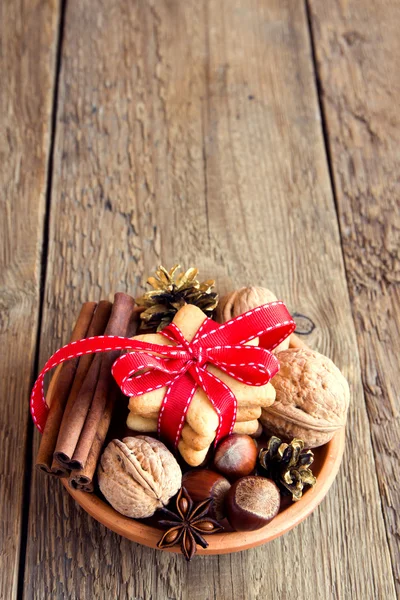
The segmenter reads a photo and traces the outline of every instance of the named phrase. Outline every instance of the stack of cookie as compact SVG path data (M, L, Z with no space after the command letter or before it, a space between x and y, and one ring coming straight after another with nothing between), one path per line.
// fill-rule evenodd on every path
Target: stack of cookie
M197 388L185 417L185 421L178 446L179 451L186 463L194 467L202 464L215 437L218 424L218 416L202 388ZM275 399L275 390L270 383L263 386L250 386L236 380L214 366L210 364L207 369L225 383L232 391L237 399L238 409L234 432L255 435L261 433L262 427L259 421L262 409L271 406ZM128 427L134 431L148 433L157 431L158 417L162 402L168 388L164 387L144 394L140 396L130 398L129 407L130 412L127 421ZM206 317L204 313L196 306L188 304L184 306L177 312L173 321L181 331L187 341L191 341ZM174 343L161 334L151 334L136 335L135 339L162 345L173 345ZM248 343L254 345L258 345L257 338Z

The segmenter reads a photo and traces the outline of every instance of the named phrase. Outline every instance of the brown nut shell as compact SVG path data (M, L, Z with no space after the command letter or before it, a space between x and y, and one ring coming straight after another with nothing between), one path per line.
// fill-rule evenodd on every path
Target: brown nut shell
M258 529L266 525L278 514L280 506L280 493L278 488L274 482L268 479L262 477L252 476L248 476L238 480L230 489L227 494L225 502L229 524L237 531L250 531Z
M253 438L245 434L231 434L224 438L219 444L215 452L213 463L215 469L224 475L229 479L233 481L250 474L254 471L256 464L258 452L257 445Z
M216 311L216 319L221 323L223 323L242 314L247 311L267 303L272 302L277 300L276 296L271 291L266 288L252 286L250 287L243 287L226 294L219 302Z
M170 499L181 487L182 474L179 466L174 457L164 444L153 438L146 436L126 437L121 441L117 439L112 440L103 452L98 469L98 478L100 490L115 510L128 517L135 518L145 518L153 515L155 511L168 503Z
M272 380L276 393L276 399L273 406L263 409L260 420L266 432L287 439L299 438L303 440L306 447L311 448L323 445L331 439L336 431L345 425L350 396L348 382L339 370L330 359L319 353L307 348L291 348L276 354L280 364L280 370Z
M261 305L276 301L278 299L273 292L266 288L254 286L240 288L229 293L220 299L216 309L216 321L223 323ZM285 349L289 347L289 337L274 350L274 352Z
M185 488L194 502L201 502L209 498L214 499L210 509L210 516L220 522L226 515L224 505L226 495L231 486L228 480L221 474L208 469L191 470L184 474L182 480L182 484Z

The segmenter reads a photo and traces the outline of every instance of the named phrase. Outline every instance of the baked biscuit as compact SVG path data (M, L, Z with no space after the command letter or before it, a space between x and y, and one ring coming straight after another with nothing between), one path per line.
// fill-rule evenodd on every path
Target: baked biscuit
M201 388L197 388L194 394L185 418L185 423L178 446L179 451L187 463L193 466L198 466L204 461L211 443L213 442L219 422L218 416L206 394ZM262 408L271 406L275 399L275 390L270 383L263 386L251 386L238 381L213 365L209 363L206 368L228 386L232 391L237 399L238 409L237 419L234 428L235 433L257 434L259 430L259 419ZM129 405L130 413L127 420L128 427L136 431L145 432L157 432L158 416L167 387L130 398ZM181 331L185 338L190 342L207 316L195 305L185 305L176 314L173 321ZM135 336L135 339L162 345L176 345L162 334L144 334ZM252 345L258 345L258 338L248 343Z

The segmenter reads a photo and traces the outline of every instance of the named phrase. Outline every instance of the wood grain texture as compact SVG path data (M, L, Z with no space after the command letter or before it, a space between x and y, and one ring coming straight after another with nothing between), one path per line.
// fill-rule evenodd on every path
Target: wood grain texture
M21 525L30 387L33 377L40 296L40 264L42 245L50 129L55 69L54 61L58 30L58 10L56 2L14 2L6 0L0 3L0 70L2 74L0 89L0 238L1 242L0 263L0 345L1 349L0 372L0 434L2 442L0 456L0 598L10 599L16 597L21 535Z
M252 283L269 286L296 311L311 318L316 326L308 342L334 359L350 380L353 398L344 466L326 501L307 521L288 534L268 545L236 555L199 557L187 566L180 556L157 552L116 537L78 508L59 484L34 473L24 597L149 599L274 598L394 598L394 587L360 377L356 343L342 262L341 249L322 136L305 7L295 0L175 1L97 2L95 12L89 0L68 4L65 25L52 197L49 258L41 362L67 338L73 317L83 299L96 299L118 289L135 293L158 262L197 264L205 275L216 275L222 294L232 287Z
M346 267L360 353L362 374L380 489L397 589L400 597L400 497L398 485L398 472L400 461L400 382L399 367L400 341L400 154L400 119L398 98L400 94L400 38L398 32L400 21L400 4L392 1L351 0L347 2L331 2L323 8L320 3L311 1L311 12L321 81Z

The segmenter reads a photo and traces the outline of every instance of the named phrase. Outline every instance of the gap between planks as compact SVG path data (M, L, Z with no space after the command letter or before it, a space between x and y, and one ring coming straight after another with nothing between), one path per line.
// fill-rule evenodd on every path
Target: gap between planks
M31 389L39 370L40 338L42 326L48 247L53 166L57 116L58 96L62 54L62 46L65 22L65 16L67 0L61 0L59 8L58 31L56 54L56 59L54 65L54 84L52 104L51 121L47 166L46 199L43 229L40 270L40 290L38 320L36 335L35 354L33 374L33 379L31 383ZM25 456L25 470L22 499L21 516L20 545L17 588L17 600L23 600L24 592L24 583L29 517L31 490L32 471L34 467L33 446L33 422L29 415L27 423L26 449Z
M335 207L335 211L340 237L341 252L343 261L352 319L356 332L357 330L356 317L349 287L349 274L345 259L345 254L343 245L342 226L339 213L338 202L338 194L335 183L333 161L328 128L327 119L324 103L322 98L323 94L323 85L318 68L315 37L313 29L313 22L309 0L304 0L305 9L307 17L308 31L309 35L311 52L318 103L326 158L329 174L330 183ZM381 491L379 497L382 519L385 524L385 531L387 546L391 560L393 581L394 586L396 583L395 571L393 562L394 558L390 550L389 530L386 521L386 517ZM378 473L377 456L377 451L373 442L371 423L368 418L368 431L370 445L374 459L375 477L378 489L380 490ZM360 371L362 374L362 368L359 351L357 355ZM366 404L365 392L363 387L363 395L364 403Z

